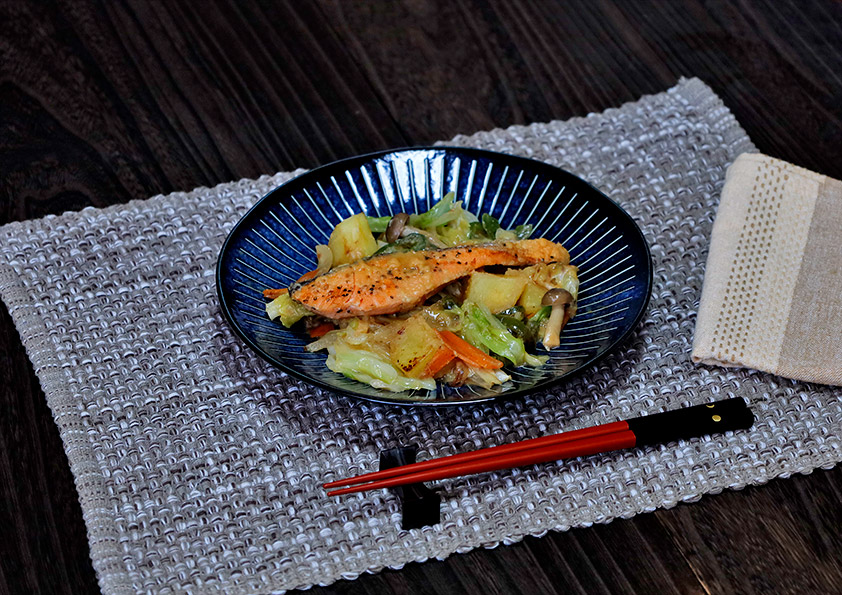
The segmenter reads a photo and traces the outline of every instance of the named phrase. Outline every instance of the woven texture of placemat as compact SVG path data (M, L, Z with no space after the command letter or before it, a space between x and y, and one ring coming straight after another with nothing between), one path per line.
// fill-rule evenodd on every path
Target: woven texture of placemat
M667 92L587 117L460 136L448 142L517 154L549 162L581 175L624 207L641 226L653 252L654 286L648 314L629 340L599 364L557 388L509 402L452 409L407 409L369 404L318 390L279 372L251 353L225 324L216 301L214 265L226 233L255 200L294 174L283 174L6 226L0 230L0 292L12 315L47 396L71 463L89 535L93 563L103 592L192 592L263 593L332 582L370 571L516 541L525 536L599 523L697 499L702 495L832 465L842 459L842 408L838 390L745 370L710 368L691 363L690 351L712 222L727 166L753 145L723 103L699 80L684 80ZM727 397L746 397L758 417L750 431L440 482L442 523L402 532L397 499L386 490L330 500L319 487L322 481L375 469L380 450L415 443L428 458Z

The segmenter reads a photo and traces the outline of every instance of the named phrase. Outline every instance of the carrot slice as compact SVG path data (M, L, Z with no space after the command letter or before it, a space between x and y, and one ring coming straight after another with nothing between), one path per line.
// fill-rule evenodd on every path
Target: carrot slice
M330 322L324 322L308 330L308 333L311 338L317 338L321 337L330 331L336 328L334 324Z
M452 332L446 331L439 331L439 334L446 345L452 349L460 359L469 365L477 368L486 369L497 369L502 368L503 364L501 361L486 354Z
M439 372L456 357L456 353L449 347L444 344L433 356L428 363L426 367L424 377L434 377Z
M275 299L288 292L288 288L283 288L279 289L263 289L263 297L270 299Z
M302 283L310 280L316 277L319 273L318 269L314 269L314 270L308 272L301 276L297 281L298 282Z

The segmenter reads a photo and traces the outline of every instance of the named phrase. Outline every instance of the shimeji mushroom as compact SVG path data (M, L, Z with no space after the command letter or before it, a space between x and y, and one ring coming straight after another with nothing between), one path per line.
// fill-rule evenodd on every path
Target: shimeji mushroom
M560 342L560 334L564 321L566 312L568 308L574 301L573 295L565 289L555 288L547 291L542 299L542 305L548 305L552 306L552 310L546 325L542 341L544 347L548 349L559 346Z
M398 213L391 218L385 231L385 240L390 243L395 242L401 235L405 227L409 220L409 215L405 213Z

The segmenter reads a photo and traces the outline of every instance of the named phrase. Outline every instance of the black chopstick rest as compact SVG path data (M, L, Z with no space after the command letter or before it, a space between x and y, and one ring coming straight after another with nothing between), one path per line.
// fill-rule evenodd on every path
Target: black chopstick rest
M402 522L401 528L405 530L434 525L440 523L440 496L428 488L422 482L390 488L398 497L401 503ZM379 469L383 470L416 462L417 446L412 446L381 451Z
M739 397L696 406L629 419L627 423L637 439L635 446L642 446L677 441L730 430L748 429L754 424L754 416L743 399Z

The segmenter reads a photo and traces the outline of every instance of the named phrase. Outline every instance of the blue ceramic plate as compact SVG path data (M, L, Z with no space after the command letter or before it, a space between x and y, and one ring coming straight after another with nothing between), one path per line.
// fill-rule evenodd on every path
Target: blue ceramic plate
M596 362L626 338L641 319L649 299L652 274L648 246L635 222L609 198L576 176L542 162L480 150L457 148L418 148L383 152L342 160L305 173L274 190L258 202L233 228L222 249L217 266L217 285L222 311L238 335L258 354L287 373L320 387L377 402L423 405L462 404L512 397L547 387ZM423 212L450 190L473 213L489 212L507 229L526 222L534 226L533 238L543 237L563 244L569 250L572 263L579 267L580 289L577 314L563 330L560 347L548 352L550 359L542 368L521 368L509 370L513 380L493 389L439 386L436 391L388 392L348 379L329 370L325 365L326 352L308 353L304 348L310 340L306 333L289 330L266 316L262 289L285 287L316 266L315 244L327 244L331 229L344 218L361 211L373 216Z

